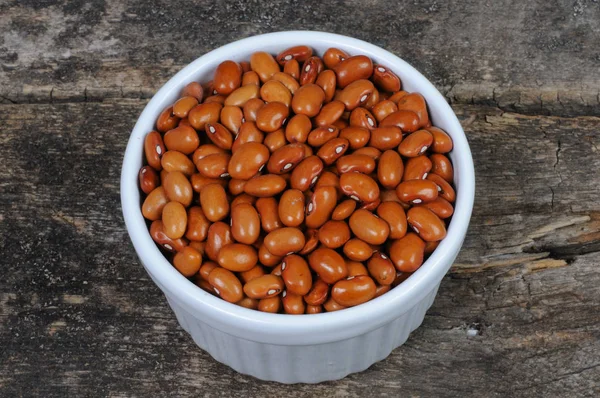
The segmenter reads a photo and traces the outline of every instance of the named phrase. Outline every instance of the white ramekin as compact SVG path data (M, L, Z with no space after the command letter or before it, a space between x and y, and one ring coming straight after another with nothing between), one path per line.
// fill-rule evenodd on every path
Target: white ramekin
M422 323L426 311L432 304L441 281L458 254L467 230L474 199L474 170L470 149L460 123L444 98L428 80L402 59L374 45L353 38L322 32L290 31L255 36L229 44L203 55L180 71L161 88L144 109L133 130L126 149L121 176L121 196L124 219L138 257L154 281L164 293L179 322L199 346L216 359L239 372L262 379L289 383L304 382L311 383L342 378L350 373L358 372L387 357L393 349L404 343L411 332ZM275 54L286 48L300 44L310 45L320 56L328 47L337 47L351 54L367 54L377 63L390 67L401 79L405 90L419 92L426 98L433 123L448 132L454 142L454 150L449 154L454 166L457 195L454 215L449 227L447 236L423 266L404 282L383 296L356 307L332 313L301 316L262 313L228 303L203 291L176 271L160 252L150 236L140 208L140 194L138 188L138 171L142 165L144 136L153 129L158 114L176 99L182 87L192 81L210 81L217 65L225 59L248 60L251 53L261 50Z

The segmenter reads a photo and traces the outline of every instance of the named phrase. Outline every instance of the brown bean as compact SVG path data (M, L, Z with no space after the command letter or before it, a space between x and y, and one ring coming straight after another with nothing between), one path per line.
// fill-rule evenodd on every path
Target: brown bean
M200 203L207 219L213 222L219 221L225 218L229 214L230 206L225 190L221 185L215 184L209 184L200 191Z
M286 120L289 114L289 108L284 104L280 102L270 102L259 109L256 116L256 126L262 131L269 133L280 129Z
M189 181L184 174L178 171L174 171L167 174L163 181L163 185L166 196L168 197L170 201L176 201L187 207L189 206L192 200L193 191Z
M332 312L342 310L348 308L338 303L330 297L323 305L323 308L328 312Z
M399 203L389 201L387 202L382 202L377 209L377 213L379 217L387 222L390 228L389 239L399 239L405 236L407 232L407 223L405 211Z
M233 243L230 227L229 225L223 222L215 222L209 226L206 242L205 252L209 259L213 261L218 261L218 254L222 247L231 243Z
M140 170L138 174L139 185L141 190L146 194L148 194L154 190L160 183L159 176L157 172L153 168L149 166L143 166Z
M358 275L360 276L349 277L339 281L332 287L331 296L335 302L347 307L358 305L368 301L375 297L376 291L376 286L372 278L366 275Z
M408 135L400 144L398 148L398 152L404 156L409 157L415 157L421 155L426 152L428 148L432 145L433 141L433 137L428 131L424 130L419 130L415 132Z
M228 95L231 93L241 85L242 77L242 68L236 61L226 60L218 65L215 72L213 82L213 87L217 94Z
M235 303L236 305L249 309L254 310L258 310L259 300L250 298L248 297L244 297L239 301Z
M434 201L427 203L422 204L417 206L422 206L427 208L431 211L441 219L445 219L451 217L454 210L450 202L442 197L438 196Z
M304 232L305 240L305 244L303 248L297 253L304 256L312 252L317 246L319 242L318 237L318 230L314 229L308 229Z
M305 205L305 199L303 194L300 190L290 189L283 192L279 202L278 210L279 218L284 225L290 227L296 227L301 225L304 221Z
M323 163L319 157L313 155L305 158L293 169L290 181L291 188L300 190L304 192L310 188L316 181L323 171Z
M404 209L408 209L411 205L401 202L400 200L397 196L395 190L387 190L387 189L381 191L380 198L382 202L395 202L401 205Z
M315 84L322 88L325 94L324 102L329 103L333 98L335 94L337 81L335 73L331 70L325 70L320 72L316 79Z
M248 71L243 73L241 86L252 85L256 86L260 86L260 78L258 74L256 72L252 71Z
M338 200L342 198L344 194L341 190L339 181L339 177L331 171L324 171L319 177L313 188L315 191L319 188L329 186L334 187L336 192L336 199Z
M186 230L187 222L187 215L185 207L181 203L172 201L166 204L163 208L162 214L163 230L168 237L172 239L177 239L182 238Z
M194 163L203 158L209 155L214 154L225 154L228 152L221 148L220 148L213 144L203 144L198 147L194 152L192 158Z
M398 271L405 272L414 272L422 265L424 257L425 242L416 234L412 232L406 234L406 236L400 239L392 241L389 252L391 260Z
M325 144L329 141L339 136L339 130L333 126L324 126L322 127L318 127L310 132L308 136L308 144L313 147L319 147Z
M362 107L358 107L351 112L349 122L350 126L362 127L367 129L372 130L377 128L377 124L375 119L373 115L366 109Z
M257 211L251 204L243 203L231 208L231 232L233 237L237 242L250 245L256 242L260 233L260 219Z
M314 56L305 60L302 66L300 73L299 82L301 86L308 84L315 84L318 75L323 69L323 61L318 57Z
M443 178L436 174L432 172L427 175L426 179L432 181L437 185L438 189L438 196L443 198L449 202L453 203L456 199L456 195L455 191L449 182Z
M292 108L295 114L303 114L309 117L313 117L318 114L325 99L325 94L322 88L315 84L305 84L299 88L293 96L292 101Z
M263 142L265 146L269 149L271 153L275 152L278 149L289 143L286 141L285 132L282 128L276 131L268 134L265 138Z
M248 142L240 146L232 156L227 169L230 176L237 179L248 180L257 174L262 167L267 163L270 153L267 147L262 144L254 142Z
M310 306L317 306L323 304L327 300L329 292L329 285L318 277L312 285L310 290L304 297L305 302Z
M295 79L299 79L300 75L300 65L298 61L294 59L291 60L286 62L283 69L283 72L289 75Z
M365 242L357 238L353 238L348 241L344 246L343 251L346 256L351 260L356 261L365 261L372 256L373 250L371 246Z
M398 109L401 110L412 111L416 113L419 119L418 128L426 128L430 126L430 122L425 99L421 94L413 92L402 97L397 103Z
M337 64L332 68L336 74L337 80L337 85L342 89L346 87L350 84L361 79L368 79L373 73L373 63L369 57L362 55L357 55L345 59Z
M285 129L285 136L288 142L293 143L297 142L302 143L306 142L307 139L312 127L310 119L305 115L299 114L294 116L289 120Z
M363 202L360 207L360 209L364 209L369 211L372 212L381 204L381 200L379 198L372 202Z
M238 278L230 271L226 269L218 267L211 271L209 278L209 283L220 297L226 301L233 303L239 302L243 297L242 285Z
M211 154L199 160L196 164L199 173L206 177L211 178L228 177L229 175L227 171L228 166L232 155L226 154Z
M380 127L375 129L371 131L371 137L369 143L370 146L374 147L383 151L387 150L394 149L401 143L402 139L402 132L400 128L393 126L389 126L385 127Z
M415 179L425 179L430 171L432 170L432 163L428 157L424 155L413 158L410 158L406 161L403 175L402 180L407 181Z
M344 60L350 58L349 54L342 50L337 48L330 48L323 54L323 61L328 69L333 69L337 65Z
M395 150L387 150L380 156L377 172L378 180L380 184L389 189L395 189L400 182L402 178L404 167L401 157Z
M195 206L188 208L187 217L187 227L185 233L185 237L191 241L203 241L206 239L209 226L210 226L210 222L205 216L203 210L200 208L202 207Z
M438 241L442 239L446 236L446 230L444 222L436 215L432 211L425 207L416 206L408 210L407 215L407 222L418 235L422 239L425 241Z
M232 243L222 247L218 253L217 260L220 266L234 272L241 272L250 270L258 263L258 257L256 251L252 246L239 243Z
M331 125L341 117L345 110L345 106L342 102L338 101L332 101L323 106L317 116L315 116L314 121L316 125L322 127L326 127Z
M356 201L352 200L353 199L349 199L342 202L336 206L332 214L332 220L340 221L345 219L349 217L354 211L356 207Z
M352 172L345 173L340 176L340 186L343 193L355 200L363 202L373 202L379 198L380 191L377 182L372 178L365 174L354 171Z
M329 186L315 188L314 192L306 206L306 216L305 223L308 228L319 228L329 219L337 203L337 193L335 187Z
M379 149L372 147L363 147L354 151L353 154L363 154L371 157L376 161L379 159L382 153Z
M206 242L190 241L189 244L189 246L196 250L200 253L201 257L205 255L205 248Z
M247 204L254 205L257 199L256 197L244 193L237 195L233 200L230 205L230 208L234 208L238 205L245 203Z
M390 229L388 223L367 210L359 209L352 214L349 220L349 224L352 231L356 237L370 244L377 245L383 244L389 236Z
M349 141L344 138L333 138L326 143L318 150L317 155L320 159L321 158L326 165L331 165L338 159L348 150L349 146Z
M252 84L248 84L240 87L227 96L224 102L224 106L234 106L243 107L248 101L252 99L259 98L259 86Z
M293 293L302 296L308 294L312 286L312 278L311 271L306 261L301 256L295 255L288 255L283 260L281 266L282 274L282 278L289 293Z
M391 285L396 277L396 270L392 262L385 254L379 252L375 252L368 262L368 270L369 274L378 284L383 285Z
M430 149L435 153L445 153L450 152L453 148L453 142L450 136L446 132L439 128L435 127L430 127L426 129L432 134L433 138L433 143Z
M272 153L267 164L267 170L272 174L282 174L290 172L304 157L304 148L302 144L295 143L283 146Z
M200 268L202 260L200 253L191 247L187 246L182 249L181 251L177 252L173 258L173 264L180 273L186 277L190 277L196 274Z
M187 176L191 176L195 171L195 167L191 160L187 156L180 152L176 151L168 151L161 157L161 162L162 168L164 172L180 172Z
M368 272L367 268L361 262L353 261L346 261L346 266L348 269L348 277L352 277L360 275L369 275Z
M176 127L179 122L180 118L173 114L173 107L171 106L163 110L159 116L156 123L156 128L159 132L164 133Z
M372 79L375 84L381 89L388 92L393 92L401 90L401 82L398 76L395 74L388 68L382 65L376 65L374 68Z
M305 246L305 239L301 230L297 228L288 227L284 227L275 230L267 234L264 239L264 244L268 251L274 255L278 256L282 256L300 251Z
M215 290L212 286L208 281L201 278L194 278L194 284L206 292L214 296L215 296L219 297Z
M213 269L220 267L215 262L211 261L207 261L203 263L202 264L198 272L198 276L206 281L210 280L209 279L209 276Z
M223 95L213 95L208 97L204 100L204 104L213 103L218 103L222 105L224 104L226 97Z
M256 208L260 216L262 228L264 230L268 233L282 227L283 225L278 215L278 203L276 199L272 197L266 197L260 198L256 201Z
M300 315L305 313L305 304L303 300L302 296L289 292L287 290L282 293L281 298L282 303L285 314L296 315Z
M236 137L235 138L231 148L231 153L236 153L240 146L249 142L263 143L264 139L264 133L259 130L254 122L245 122L241 125Z
M323 311L323 307L320 305L316 306L306 305L305 315L306 314L315 314L322 313Z
M227 185L230 194L234 196L240 195L245 191L243 191L246 181L246 180L237 179L231 178L233 179L230 179Z
M260 95L261 99L267 103L275 102L279 102L284 104L288 107L291 105L292 93L280 82L276 80L270 80L261 87L260 91Z
M260 300L258 306L258 310L262 312L273 313L277 313L280 311L281 307L281 298L278 296L274 296L276 297L271 297L263 299Z
M275 60L272 55L266 52L256 52L251 55L250 60L250 65L251 69L257 73L263 83L267 82L274 74L280 71L279 66Z
M216 123L219 121L221 109L224 108L222 104L215 102L211 103L206 103L200 104L191 109L188 114L188 119L192 127L197 131L204 130L207 123ZM226 105L232 105L231 103Z
M161 220L156 220L151 223L150 229L150 234L155 243L156 243L162 248L170 252L178 252L183 250L187 246L189 242L184 238L176 239L175 240L170 238L164 233L163 224Z
M386 117L398 110L396 104L389 100L381 101L372 107L371 111L378 122L382 122Z
M166 150L163 140L160 134L156 131L152 131L146 135L144 143L144 148L145 158L148 163L154 170L158 171L162 170L161 159Z
M244 192L250 195L258 197L269 197L277 195L285 189L286 185L286 180L279 175L269 174L252 177L244 187Z
M203 89L201 84L197 82L190 82L183 88L181 93L181 97L191 96L195 98L198 102L198 103L202 102L203 96Z
M380 122L379 126L384 127L395 126L399 128L405 133L410 133L419 130L419 119L418 115L414 112L407 110L399 110L395 112L390 114L384 119Z
M220 114L220 118L221 122L228 130L237 135L241 126L243 122L244 117L243 112L241 108L236 106L224 106L221 110Z
M348 140L350 145L351 149L355 150L366 146L370 138L370 133L368 129L362 127L352 126L348 126L350 127L343 128L340 133L340 138L344 138Z
M377 288L375 298L379 297L384 294L390 291L391 289L391 285L377 285Z
M305 45L297 45L289 48L279 53L275 58L279 64L283 66L289 61L293 59L297 60L299 62L303 62L312 56L313 52L311 48Z
M428 256L432 254L434 250L438 247L441 241L432 241L428 242L424 242L426 243L424 252L425 256Z
M259 248L258 253L258 257L261 264L268 267L273 267L279 264L282 260L283 256L276 256L269 252L265 245L263 243ZM281 273L278 274L281 276Z
M142 213L145 218L149 220L153 221L161 219L163 210L165 206L169 201L163 186L159 186L149 193L143 203L142 208Z
M198 173L192 175L190 180L192 185L193 190L198 193L201 191L204 186L211 184L217 184L221 185L226 188L228 180L219 178L208 178Z
M263 107L265 103L262 99L254 98L249 100L244 104L243 109L243 113L245 122L255 122L257 113L259 109Z
M434 182L427 180L417 180L404 181L397 186L396 191L399 199L403 202L413 204L427 203L436 199L438 195L438 190L437 186Z
M328 248L321 247L313 251L309 256L309 263L312 270L316 272L323 281L327 283L332 284L347 276L348 271L343 257L333 250Z
M373 83L368 80L361 79L354 81L345 87L335 99L340 101L344 104L347 111L351 111L361 105L366 103L375 90Z
M452 164L446 156L442 154L434 153L429 158L432 164L431 173L435 173L441 177L449 183L452 183L454 179L454 172Z
M249 297L256 299L263 299L276 296L280 294L285 286L281 277L269 274L267 274L254 279L245 284L243 288L244 293Z
M280 82L284 86L287 88L292 95L297 91L300 86L297 80L293 77L286 73L282 72L277 72L272 76L272 80Z
M219 123L206 123L205 128L206 136L218 147L226 150L230 150L232 146L233 142L233 137L230 131L226 127Z
M191 96L185 96L176 101L173 106L173 115L182 118L186 118L189 112L192 108L198 104L198 100Z
M320 242L326 247L334 249L341 247L350 239L350 230L346 222L342 221L330 220L324 224L320 227L318 235Z
M337 160L336 165L337 169L340 174L346 173L354 171L360 172L366 174L372 173L375 169L375 163L374 159L366 155L360 155L352 154L350 155L346 155L342 157Z

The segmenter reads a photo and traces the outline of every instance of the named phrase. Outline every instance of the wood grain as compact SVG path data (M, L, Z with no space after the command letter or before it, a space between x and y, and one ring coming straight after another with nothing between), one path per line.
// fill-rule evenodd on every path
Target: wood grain
M0 281L0 396L199 396L414 396L591 396L600 394L600 214L600 117L531 116L505 112L493 106L453 105L468 135L476 164L477 182L476 203L469 233L457 262L443 281L437 298L421 327L387 359L341 381L312 385L284 386L239 375L197 348L177 324L163 297L137 261L122 221L118 190L121 162L128 135L146 101L135 99L106 99L103 103L0 104L0 169L0 241L2 277Z
M262 33L285 30L318 30L338 33L369 41L399 55L422 72L454 103L493 105L504 110L530 114L577 115L600 115L600 3L592 0L476 1L448 2L429 0L417 2L374 0L320 1L312 0L297 2L288 0L263 2L201 0L184 7L174 7L170 1L96 0L92 1L42 0L8 0L0 4L0 99L3 103L69 102L101 101L109 98L148 98L175 72L204 53L234 40Z

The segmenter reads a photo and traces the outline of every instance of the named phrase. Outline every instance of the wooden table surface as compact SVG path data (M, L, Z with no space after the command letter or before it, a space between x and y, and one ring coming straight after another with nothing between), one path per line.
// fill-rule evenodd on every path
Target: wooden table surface
M415 1L202 1L194 2L99 0L0 0L0 341L0 397L131 396L259 396L264 397L465 396L599 396L600 389L600 3L596 0L477 1L445 2L437 0ZM259 33L292 29L309 29L337 32L369 41L399 55L424 73L447 97L465 128L474 156L477 180L476 200L470 229L459 258L441 284L440 291L422 326L387 359L343 380L315 385L280 385L237 374L199 349L177 323L164 298L137 261L122 220L118 186L122 157L130 131L148 99L170 76L198 56L227 42Z

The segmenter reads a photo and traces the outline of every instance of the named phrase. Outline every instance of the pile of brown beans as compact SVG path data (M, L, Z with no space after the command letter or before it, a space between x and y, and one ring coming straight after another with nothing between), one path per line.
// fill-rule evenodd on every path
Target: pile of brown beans
M389 291L418 269L446 235L446 226L454 211L453 166L446 155L454 146L448 134L431 124L424 96L403 91L401 80L387 66L375 65L366 55L351 55L332 47L318 58L308 46L294 46L275 56L261 51L251 55L249 62L223 61L216 69L213 80L202 85L194 81L183 88L180 98L158 116L156 130L147 134L144 145L147 164L139 171L139 185L145 196L141 212L150 223L150 235L178 271L207 292L244 307L272 313L307 314L334 311L364 303Z

